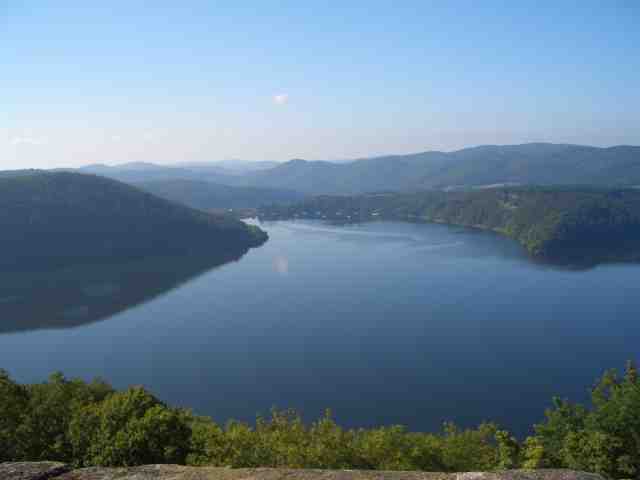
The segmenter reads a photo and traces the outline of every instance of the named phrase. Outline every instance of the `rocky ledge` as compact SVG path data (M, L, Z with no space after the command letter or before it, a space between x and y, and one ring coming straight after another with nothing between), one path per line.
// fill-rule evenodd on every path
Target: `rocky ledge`
M75 470L64 464L52 462L28 462L26 463L0 463L0 480L188 480L405 480L604 480L598 475L568 470L512 470L496 472L439 473L435 472L399 472L377 471L284 469L276 468L236 469L212 467L189 467L173 465L152 465L124 468L109 468L95 467Z

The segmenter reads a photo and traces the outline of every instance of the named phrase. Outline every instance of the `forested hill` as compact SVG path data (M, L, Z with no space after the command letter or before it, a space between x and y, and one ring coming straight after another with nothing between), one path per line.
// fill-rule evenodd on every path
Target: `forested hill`
M467 148L452 152L431 151L408 155L396 155L368 158L338 164L318 161L293 160L270 169L240 178L246 185L297 190L312 194L357 194L383 190L404 191L424 189L453 189L500 184L555 185L595 185L613 187L640 185L640 146L620 146L605 148L575 145L540 143L531 143L520 145L489 145Z
M179 255L195 253L219 256L221 260L234 257L265 241L267 235L262 231L231 218L210 215L166 200L117 181L92 175L62 172L25 171L14 175L0 176L0 224L2 231L0 238L0 266L6 270L43 269L74 264L86 264L162 255Z
M202 180L176 179L169 180L158 180L139 183L134 185L149 192L172 201L182 203L191 207L203 210L224 209L247 209L275 203L290 203L303 200L304 195L295 191L277 189L253 187L241 187L218 184Z
M194 191L204 186L194 187L193 195L181 188L185 181L211 182L219 190L221 185L267 189L272 192L261 192L267 200L277 190L288 198L292 191L311 195L334 194L359 194L377 191L413 191L425 189L449 190L494 185L596 185L604 187L631 187L640 185L640 146L615 146L606 148L578 145L542 143L530 143L518 145L485 145L449 152L429 151L412 154L379 156L340 162L296 160L281 163L257 162L238 162L202 164L186 164L170 166L135 162L118 166L92 165L81 168L79 172L96 174L133 184L160 182L150 187L162 189L168 199L202 203L202 196ZM238 208L223 204L208 193L207 209L213 197L217 208ZM251 192L236 191L240 198ZM233 173L229 165L238 164ZM256 207L262 202L257 202L246 206ZM224 200L227 204L231 197L225 195Z
M519 241L532 256L556 262L587 264L609 261L640 259L640 191L629 189L614 190L528 187L478 190L466 192L427 191L407 194L385 193L356 196L320 196L292 206L273 206L260 209L260 218L265 220L303 218L347 222L365 221L384 219L438 222L494 230Z

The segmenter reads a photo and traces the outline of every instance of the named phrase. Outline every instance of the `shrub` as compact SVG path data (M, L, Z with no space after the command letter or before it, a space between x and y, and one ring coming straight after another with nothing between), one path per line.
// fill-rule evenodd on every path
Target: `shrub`
M232 420L222 428L210 418L196 416L186 410L170 408L140 386L117 392L103 381L69 380L57 372L42 384L19 385L0 369L0 461L59 460L79 466L128 466L153 463L169 463L239 467L267 467L445 471L484 471L497 469L561 467L589 471L613 478L637 477L640 472L640 383L635 365L629 363L622 378L613 371L606 372L593 389L590 409L555 398L543 422L535 426L535 434L521 443L510 434L491 423L484 423L475 429L461 429L447 422L441 434L410 432L402 425L364 429L345 429L334 421L329 410L321 418L307 425L296 411L273 409L269 417L258 417L255 426Z
M188 416L179 410L167 407L142 388L138 387L110 395L102 402L90 404L77 411L72 420L69 430L69 438L73 448L76 463L82 465L125 466L156 463L185 463L189 448L191 433L188 423Z

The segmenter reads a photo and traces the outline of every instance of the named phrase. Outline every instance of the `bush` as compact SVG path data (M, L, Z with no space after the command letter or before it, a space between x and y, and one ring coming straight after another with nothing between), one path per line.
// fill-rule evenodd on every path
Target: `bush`
M590 471L614 478L626 478L640 475L640 383L635 365L629 361L624 376L620 379L615 371L607 371L592 390L592 406L591 410L558 399L554 400L554 409L546 411L546 422L535 426L536 435L525 444L525 454L527 465L571 468Z
M79 466L129 466L154 463L169 463L239 467L271 467L440 471L450 472L524 468L568 468L593 472L612 478L637 477L640 473L640 383L635 366L630 363L621 378L613 371L606 372L593 389L590 409L555 398L553 408L545 412L545 421L535 426L535 434L520 443L508 432L486 422L475 429L461 429L448 422L440 434L410 432L402 425L365 429L345 429L334 421L329 411L321 418L307 425L296 411L274 409L269 417L258 417L254 426L231 420L223 428L207 417L198 417L183 409L170 408L140 386L117 392L103 381L68 380L61 374L53 374L45 384L19 385L0 369L0 461L59 460Z
M100 403L92 403L78 410L72 419L68 432L69 440L73 447L75 463L81 465L121 465L125 466L156 463L185 463L189 448L191 434L186 415L179 410L168 408L142 388L138 387L111 395Z
M22 454L17 441L19 434L20 427L27 411L28 395L25 387L24 387L13 382L5 370L0 370L0 462L21 458Z

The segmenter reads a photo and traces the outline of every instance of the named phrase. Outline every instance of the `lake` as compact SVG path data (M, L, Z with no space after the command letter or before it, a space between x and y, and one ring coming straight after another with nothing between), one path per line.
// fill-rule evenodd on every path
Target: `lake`
M141 383L169 404L188 406L221 422L231 418L250 420L274 406L296 408L311 420L330 407L341 424L351 427L401 423L413 430L437 430L447 419L466 427L491 419L521 435L542 416L553 395L584 401L594 380L605 368L623 368L625 360L638 357L640 298L639 265L606 265L587 270L568 270L532 263L514 241L491 234L454 227L385 222L335 227L317 222L277 222L262 224L271 240L236 261L210 270L189 266L166 281L163 273L154 273L148 280L131 282L131 267L93 272L77 298L66 301L64 294L46 294L60 304L60 317L35 308L26 320L8 306L16 302L49 305L23 293L0 292L0 366L21 382L39 382L58 369L70 377L103 377L119 388ZM95 300L117 306L92 317ZM169 263L157 271L176 272L182 270ZM88 277L74 273L68 285ZM63 283L50 279L51 288Z

